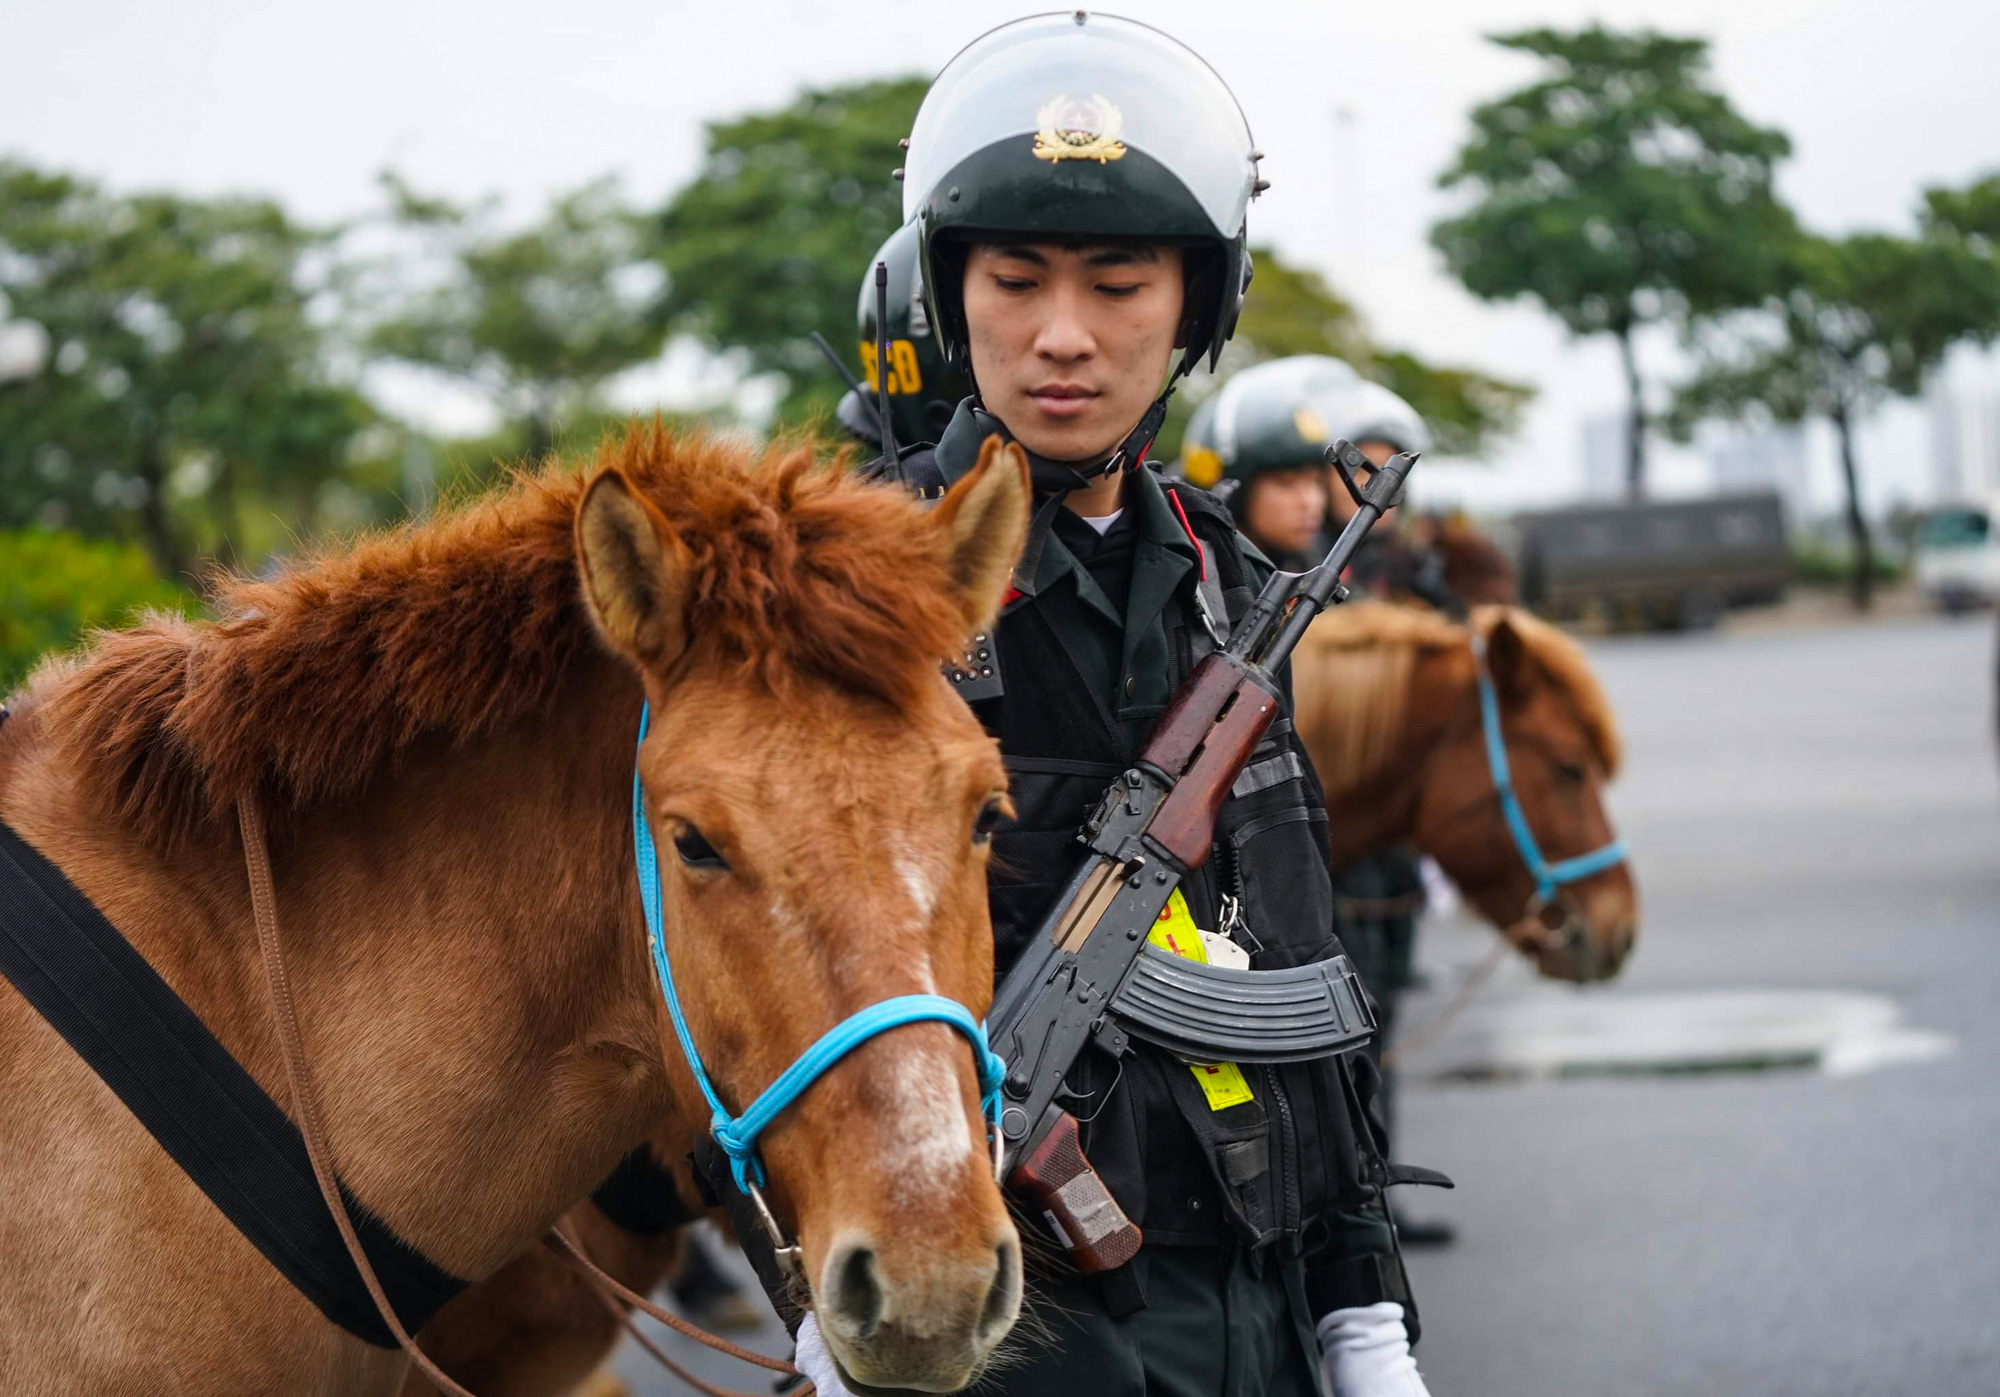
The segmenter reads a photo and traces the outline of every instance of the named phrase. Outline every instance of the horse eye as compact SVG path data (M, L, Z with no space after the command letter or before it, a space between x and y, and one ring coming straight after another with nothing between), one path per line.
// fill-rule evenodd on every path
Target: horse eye
M690 867L710 869L727 869L727 863L701 833L692 826L687 826L674 840L676 851L683 864Z
M1002 801L997 798L987 801L976 819L973 832L973 843L984 844L990 841L992 835L1006 813Z
M1581 766L1556 760L1553 764L1557 776L1564 784L1575 785L1583 784L1588 772Z

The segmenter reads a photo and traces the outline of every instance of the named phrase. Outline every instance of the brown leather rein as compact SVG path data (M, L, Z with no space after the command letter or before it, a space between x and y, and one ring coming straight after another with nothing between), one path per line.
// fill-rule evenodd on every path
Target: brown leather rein
M383 1321L413 1365L448 1397L475 1397L425 1354L402 1325L361 1245L337 1183L317 1084L304 1050L294 996L280 938L264 820L256 796L246 794L237 803L260 955L265 973L295 1116L316 1180L347 1251ZM696 1342L750 1364L789 1376L797 1374L796 1368L713 1335L634 1292L601 1269L557 1223L543 1242L583 1275L644 1349L683 1381L709 1397L750 1397L711 1385L681 1367L638 1329L629 1311L637 1309ZM795 1388L792 1397L813 1397L811 1383Z

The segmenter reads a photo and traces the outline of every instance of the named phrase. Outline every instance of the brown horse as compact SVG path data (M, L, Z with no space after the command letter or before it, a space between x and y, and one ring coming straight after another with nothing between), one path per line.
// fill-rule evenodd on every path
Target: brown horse
M0 730L0 816L92 900L274 1100L287 1100L232 807L254 791L269 812L277 907L340 1179L366 1209L442 1269L477 1281L517 1256L683 1102L701 1103L665 1021L642 930L631 829L634 741L643 697L654 715L638 765L662 861L666 930L692 1029L721 1093L740 1107L828 1027L860 1007L896 994L936 991L983 1013L992 987L981 814L1005 796L1000 757L937 667L998 609L1027 524L1026 464L994 452L932 511L791 455L672 438L654 427L603 449L594 474L552 465L495 496L222 594L219 623L155 619L38 672ZM328 1322L230 1223L54 1030L9 987L0 1002L0 1387L11 1394L395 1393L407 1361ZM797 1237L831 1349L862 1382L945 1391L973 1379L1017 1313L1020 1246L992 1177L971 1054L947 1027L922 1023L870 1040L821 1079L761 1140L773 1207Z
M1608 701L1579 647L1560 631L1515 608L1488 607L1475 611L1470 628L1417 608L1369 602L1340 607L1315 621L1294 657L1297 727L1326 786L1336 867L1395 844L1413 843L1436 857L1474 905L1551 975L1574 981L1614 974L1632 947L1637 925L1636 891L1629 869L1620 864L1567 890L1581 922L1575 940L1551 940L1540 920L1522 916L1536 890L1501 823L1482 739L1471 646L1474 626L1485 639L1516 782L1530 826L1551 860L1597 848L1612 838L1600 791L1620 765L1620 741ZM596 1295L571 1288L559 1262L536 1248L491 1284L476 1287L446 1309L423 1337L456 1373L491 1373L503 1351L516 1359L506 1391L516 1397L558 1397L618 1338ZM664 1277L667 1260L640 1255L622 1279L643 1292ZM572 1223L598 1231L608 1224L587 1204L572 1214ZM535 1377L556 1353L563 1357L560 1381ZM407 1397L433 1391L414 1376Z
M1410 844L1434 857L1478 911L1537 961L1544 974L1580 982L1614 975L1634 944L1638 914L1635 883L1623 861L1561 890L1567 933L1556 937L1536 906L1536 885L1505 827L1483 737L1472 638L1484 637L1513 778L1529 826L1551 862L1599 849L1614 839L1601 793L1619 767L1621 745L1608 701L1574 640L1516 607L1479 607L1467 627L1416 607L1364 602L1337 609L1316 621L1293 656L1297 728L1325 784L1336 868L1391 844Z

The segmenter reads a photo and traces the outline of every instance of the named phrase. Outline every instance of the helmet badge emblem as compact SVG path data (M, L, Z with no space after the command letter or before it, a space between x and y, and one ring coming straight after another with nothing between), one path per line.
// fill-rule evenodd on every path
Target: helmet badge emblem
M1069 160L1093 160L1101 164L1123 158L1127 149L1118 138L1122 128L1122 115L1109 100L1099 94L1086 99L1073 99L1066 94L1057 96L1038 110L1033 157L1054 163Z
M1331 439L1331 434L1322 418L1310 407L1303 406L1294 411L1293 422L1295 429L1302 440L1317 445Z

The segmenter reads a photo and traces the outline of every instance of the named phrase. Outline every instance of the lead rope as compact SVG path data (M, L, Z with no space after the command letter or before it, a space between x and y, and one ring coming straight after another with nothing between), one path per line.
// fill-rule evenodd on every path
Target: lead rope
M440 1391L455 1397L475 1397L421 1352L399 1320L362 1248L332 1170L317 1087L305 1057L294 997L278 933L272 877L261 812L255 795L247 793L238 799L238 812L260 952L270 994L294 1112L316 1180L344 1244L387 1328L412 1362Z
M447 1397L476 1397L444 1372L415 1343L395 1313L358 1238L334 1174L317 1086L304 1051L295 1000L278 931L274 888L261 810L255 794L244 794L237 805L257 936L294 1112L314 1176L347 1251L383 1321L413 1365ZM641 1310L689 1338L741 1360L791 1376L797 1372L791 1365L760 1355L707 1332L636 1294L598 1267L558 1227L545 1239L591 1282L605 1302L616 1308L619 1301ZM750 1397L708 1385L680 1367L641 1335L626 1313L626 1327L663 1365L708 1397ZM793 1397L812 1397L812 1386L797 1389Z
M789 1363L762 1355L705 1331L631 1290L606 1272L587 1256L579 1245L558 1226L543 1238L545 1243L588 1279L615 1298L659 1321L678 1332L717 1351L762 1368L787 1376L798 1375L798 1370ZM814 1390L809 1385L794 1390L794 1397L803 1397Z

